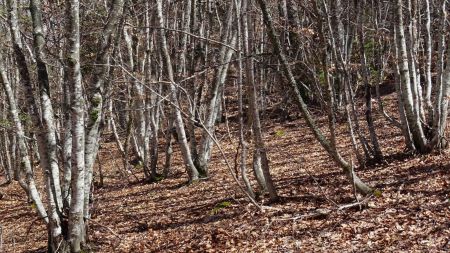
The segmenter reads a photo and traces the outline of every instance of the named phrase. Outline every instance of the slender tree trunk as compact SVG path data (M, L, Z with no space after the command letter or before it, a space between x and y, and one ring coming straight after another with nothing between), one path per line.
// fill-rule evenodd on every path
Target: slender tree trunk
M257 0L262 12L265 25L268 30L269 37L275 49L275 52L278 56L281 63L283 72L295 94L295 100L305 119L308 126L322 146L334 160L337 163L341 166L349 179L353 181L358 191L364 194L369 194L374 190L359 179L353 171L352 166L345 161L324 136L312 117L298 89L298 86L290 68L286 58L281 48L280 43L274 29L272 19L268 11L266 0Z
M71 93L71 109L72 113L71 117L72 123L72 163L71 198L69 215L68 228L71 252L81 252L81 245L85 240L85 229L83 217L85 190L85 149L84 114L84 103L83 88L81 82L80 57L80 29L79 0L66 0L67 9L66 11L68 19L67 26L67 38L68 43L67 54L67 71L68 83Z
M378 102L378 109L383 115L386 120L393 125L401 129L402 129L402 125L399 121L392 117L386 112L383 101L381 97L380 88L384 79L385 71L385 67L387 64L387 58L384 54L387 48L387 42L381 37L376 38L375 61L375 67L378 71L376 85L375 89ZM376 8L374 21L376 32L380 33L382 29L382 23L381 17L383 12L381 3L377 2L375 6ZM395 40L392 44L395 45ZM396 81L396 86L398 83Z
M366 120L369 131L370 139L372 143L374 159L379 163L383 158L383 157L378 140L378 137L375 130L374 122L372 112L372 94L370 85L369 80L369 70L367 64L366 54L365 49L365 37L363 23L364 25L364 3L366 2L361 0L359 10L360 14L359 18L360 20L359 29L360 55L361 59L362 71L363 80L365 88L365 102L366 106L365 115Z
M398 19L396 30L397 28L397 34L399 57L400 72L402 83L402 99L405 110L406 118L412 135L412 139L415 147L419 152L426 152L426 144L427 144L420 119L420 115L415 104L412 88L411 80L410 72L415 70L409 64L408 51L406 42L403 18L403 13L402 9L403 1L401 0L397 0L397 15Z
M160 104L157 95L152 92L152 93L148 95L148 103L150 107L149 111L147 112L148 122L147 130L150 136L149 150L149 154L148 154L150 162L150 171L152 179L156 179L157 175L158 151L158 142L160 119ZM146 80L147 85L151 87L161 94L162 90L161 91L162 85L157 83L157 87L153 82L152 73L152 66L153 62L151 56L154 52L153 47L154 39L153 41L152 30L149 28L152 22L152 18L149 8L146 12L145 18L146 26L148 27L145 32L146 34L146 51L145 68L144 68ZM149 3L146 3L146 6L149 6Z
M352 114L353 109L352 108L354 104L349 91L346 86L350 86L346 84L344 84L345 106L345 111L347 118L348 125L350 134L350 138L352 143L352 147L355 154L360 165L360 166L364 167L365 165L365 161L363 157L358 148L357 140L355 135L354 130L352 119L352 115L354 116L356 114ZM367 157L367 152L365 147L363 147L366 155Z
M265 144L263 138L262 130L257 100L257 90L256 85L254 81L254 67L253 58L247 57L246 60L246 82L248 87L247 91L249 92L248 95L250 99L250 104L251 116L253 124L253 133L255 144L256 151L259 155L261 160L261 167L264 177L266 186L270 196L271 201L278 201L278 196L270 173L269 166ZM244 37L243 35L244 43L244 51L246 56L250 56L252 54L253 42L252 37L248 33L247 20L244 20ZM247 0L242 0L244 1L245 11L247 11Z
M251 127L256 144L257 142L255 133L258 127L254 123L255 119L254 114L256 111L259 119L259 112L257 102L257 98L256 87L254 87L255 82L254 65L253 60L250 56L253 52L254 45L253 40L253 29L252 31L253 24L252 19L249 20L248 16L250 16L249 12L250 8L249 5L248 0L244 0L243 3L242 25L243 27L242 35L243 33L243 44L244 52L246 57L245 62L246 80L245 78L246 86L246 92L249 99L249 107L247 112L248 116L247 124ZM254 174L259 186L262 193L266 192L268 188L267 184L262 167L262 162L260 149L256 148L253 153L253 162L252 166Z
M440 30L442 34L439 38L438 53L437 72L436 85L437 91L432 122L432 139L430 144L429 142L430 147L434 146L440 143L443 138L443 131L446 127L445 123L447 116L447 108L442 107L447 104L448 98L446 94L447 87L445 81L445 76L448 71L448 65L444 71L444 63L445 59L444 55L445 47L446 40L445 33L447 26L447 21L446 1L442 1L441 9L442 15L440 26Z
M34 49L37 67L42 113L43 125L46 137L46 151L48 157L47 160L48 165L47 169L50 174L51 192L55 201L55 207L57 212L61 212L62 204L61 190L60 183L58 159L56 129L56 120L55 122L53 107L51 102L49 80L47 68L45 61L45 55L43 51L45 44L44 33L42 21L42 13L40 0L30 0L30 8L33 24Z
M397 105L401 126L402 132L405 139L406 147L412 151L416 150L413 141L410 129L406 118L406 114L404 105L402 97L403 87L402 89L403 84L402 77L400 73L400 69L399 64L395 66L396 73L395 88L397 95ZM399 43L396 35L397 31L394 26L394 40L395 56L398 60L399 56L398 43Z
M173 109L169 109L169 119L167 120L167 124L165 140L165 160L164 169L163 173L164 177L167 177L171 168L171 164L172 160L173 150L172 133L174 125L173 114Z
M426 7L425 11L426 21L425 26L426 30L425 32L426 38L425 42L426 58L425 68L426 88L426 92L425 99L427 107L428 107L429 114L431 117L433 112L432 107L431 97L432 89L432 74L431 70L432 66L433 45L431 34L431 28L430 5L430 0L425 0Z
M62 179L62 189L63 207L64 211L69 209L71 198L70 188L71 180L71 175L72 143L72 137L71 130L72 126L71 115L71 98L70 100L71 95L70 86L67 84L68 80L68 71L67 66L64 69L63 92L64 100L63 104L64 118L63 126L64 130L63 132L62 149L63 176Z
M0 139L0 166L5 174L6 178L6 182L4 183L8 184L12 182L14 176L12 166L10 166L10 161L8 161L9 155L8 149L6 144L7 134L6 130L3 130L3 139ZM28 188L26 184L24 184L23 190L25 191L28 196ZM6 104L4 104L3 109L6 110ZM6 113L2 114L6 116Z
M42 118L40 130L44 133L38 141L41 160L41 164L45 170L47 189L47 200L49 208L49 217L50 215L48 230L48 249L53 252L57 249L60 240L61 230L61 225L60 227L62 208L62 199L59 174L59 169L57 151L56 128L53 109L50 94L49 78L43 50L45 45L44 32L42 21L42 15L41 2L38 0L30 0L30 10L33 27L33 33L34 51L37 68L37 79L40 96L40 102L42 114Z
M20 184L26 187L26 192L31 198L31 199L36 206L37 211L40 216L47 224L49 220L44 206L42 202L35 182L28 150L25 139L25 135L22 123L20 119L17 104L9 80L7 76L6 70L3 64L3 57L0 50L0 79L7 97L8 102L10 110L11 117L14 123L16 129L16 133L18 140L19 148L21 156L20 170L24 172L26 177L26 182ZM9 153L7 148L6 141L6 135L5 138L5 146L6 154ZM8 168L11 169L12 167L11 162L9 162ZM7 162L9 157L6 157Z
M242 58L243 54L242 53L238 56L240 57L239 62L238 92L239 110L239 143L241 148L240 165L241 175L244 182L245 187L248 193L255 199L255 195L249 179L247 175L247 168L246 164L247 156L247 142L245 141L244 128L244 122L243 99L243 67ZM238 51L242 52L243 39L245 41L246 38L242 31L241 26L243 27L244 33L248 30L245 23L247 22L246 18L247 14L247 0L242 0L242 7L238 6L237 0L234 1L237 10L238 30Z
M326 88L326 97L328 104L326 108L327 110L328 122L328 126L330 133L330 137L329 141L331 148L337 152L336 141L336 123L335 112L336 108L335 97L336 92L334 87L331 81L330 70L329 72L330 58L329 53L327 48L320 54L322 71L324 74L324 80ZM328 43L325 32L325 29L323 29L323 26L328 25L330 31L332 44L332 52L337 52L336 51L336 45L333 34L333 30L331 27L331 22L330 22L328 9L326 3L322 0L322 4L324 9L325 14L327 17L326 19L327 23L325 24L319 19L319 28L320 40L324 44ZM314 1L316 12L318 15L320 12L319 8ZM338 61L338 57L337 53L335 53L336 62ZM343 65L341 69L345 69Z
M435 121L433 127L433 135L431 140L429 144L429 149L433 149L434 147L443 148L447 146L449 142L445 138L445 130L447 126L448 108L448 103L450 96L450 56L447 56L446 67L443 72L443 78L441 87L438 95L440 98L435 102L440 104L435 106L435 108L440 108L435 111L437 112L435 116L439 119ZM450 44L447 44L447 52L450 52Z
M84 218L89 220L89 203L94 162L98 152L98 145L101 131L100 126L103 113L103 96L105 92L105 80L108 73L109 58L114 36L117 30L120 18L123 13L124 0L113 0L110 6L109 17L107 22L103 29L101 38L99 40L98 48L95 63L92 83L88 89L89 109L87 116L87 127L85 131L85 154L84 207ZM88 224L86 220L86 226Z
M174 122L176 129L178 137L178 142L180 146L182 152L183 158L189 177L189 181L194 181L198 180L199 173L193 162L186 136L183 119L181 114L177 96L178 92L178 88L175 82L173 70L170 56L167 44L165 30L160 28L160 36L159 40L164 62L167 72L168 77L170 82L170 92L171 103L177 108L173 108L174 112ZM162 11L163 7L162 0L157 0L157 15L158 23L161 28L165 27L164 22L163 13Z
M228 47L223 46L221 49L219 58L222 65L217 69L215 80L213 86L210 91L210 97L208 106L206 110L207 114L204 124L205 128L203 131L199 150L198 159L196 163L202 176L208 176L208 170L207 166L211 155L211 151L213 141L207 132L214 133L214 128L218 115L220 112L219 108L221 107L221 98L227 75L230 61L234 52ZM222 41L226 44L228 44L232 47L236 44L237 32L231 29L233 18L229 18L226 23L228 23L224 37ZM232 15L232 4L228 12L231 17ZM228 37L230 30L233 32Z
M125 41L127 46L128 56L128 64L130 68L130 71L133 75L131 79L132 89L132 107L133 111L131 114L134 119L133 121L135 125L134 128L136 131L134 135L136 139L135 144L136 154L139 160L144 163L144 168L146 169L144 160L145 154L145 144L146 122L145 111L146 113L146 107L144 90L143 86L134 76L138 76L137 75L139 71L138 66L138 57L137 59L138 51L137 53L138 47L135 34L129 34L133 31L127 27L124 27L123 32Z

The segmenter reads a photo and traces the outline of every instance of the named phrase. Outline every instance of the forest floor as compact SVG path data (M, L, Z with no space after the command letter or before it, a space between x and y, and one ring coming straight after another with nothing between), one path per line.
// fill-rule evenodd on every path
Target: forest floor
M386 124L378 114L375 122L386 163L357 169L357 173L363 180L381 191L381 196L364 199L366 206L340 209L340 207L356 202L351 185L319 145L301 118L288 122L265 125L265 132L272 175L281 198L280 202L267 205L267 197L258 203L265 207L260 210L247 201L234 182L219 152L215 149L210 167L210 178L191 185L186 185L187 178L181 162L178 148L175 144L173 167L168 178L153 184L142 183L142 169L136 168L125 177L120 156L113 143L101 143L100 158L105 179L103 187L95 188L89 239L93 252L363 252L450 252L450 162L449 151L421 156L405 155L403 140L398 130ZM23 193L17 183L0 187L3 197L0 201L0 252L45 252L46 242L46 230L42 222L36 219L36 213L23 197ZM230 139L223 125L217 133L227 158L233 166L237 145L237 133L232 131ZM347 159L351 148L345 123L338 124L339 149ZM318 122L325 128L327 120L322 116ZM394 105L394 95L384 97ZM230 121L230 129L237 129L236 125ZM95 179L97 185L98 173Z

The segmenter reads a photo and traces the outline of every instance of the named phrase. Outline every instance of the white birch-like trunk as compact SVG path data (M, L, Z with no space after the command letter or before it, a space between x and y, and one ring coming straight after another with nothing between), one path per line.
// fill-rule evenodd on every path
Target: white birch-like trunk
M430 0L425 0L426 7L425 8L425 15L426 19L425 22L425 29L426 27L425 33L426 37L425 42L426 60L425 65L426 92L425 98L425 102L428 108L429 112L429 114L432 114L432 107L431 96L433 84L432 83L432 74L431 70L433 50L433 45L431 34L431 28L430 5Z
M405 108L403 102L402 88L403 84L402 77L400 74L400 69L399 64L395 66L396 73L395 88L397 95L397 105L401 126L402 131L405 141L406 145L409 150L414 150L416 149L414 145L410 129L406 117ZM395 57L397 58L399 57L398 42L397 35L396 37L397 31L395 27L394 28L394 43Z
M203 124L205 128L202 133L196 164L202 176L208 176L208 171L207 166L211 156L212 140L208 133L213 133L217 117L217 110L221 103L221 98L223 87L225 83L228 71L230 61L234 53L234 51L228 47L222 45L219 56L219 60L221 64L216 73L214 84L210 91L208 105L206 109L206 118ZM232 47L236 46L237 34L236 29L233 29L234 17L233 13L234 5L230 4L227 14L226 26L223 32L222 39L222 43L227 44Z
M448 104L450 97L450 56L447 54L446 67L443 72L442 84L438 92L438 97L440 98L436 101L435 110L436 114L435 115L436 119L433 125L433 135L431 140L429 144L431 146L430 149L435 147L442 148L447 146L448 142L445 138L445 130L447 126L448 108ZM447 52L450 52L450 44L447 44Z
M68 71L66 67L64 70L63 92L64 100L63 110L64 114L64 121L62 147L62 162L63 166L62 187L63 209L68 210L71 200L70 186L71 182L71 169L72 149L72 143L71 124L72 126L70 108L71 107L70 102L71 101L70 96L71 91L69 89L67 73Z
M411 71L416 72L409 63L408 50L406 42L402 8L403 2L402 0L397 0L397 16L398 18L396 26L398 43L397 43L399 55L399 62L400 74L402 82L402 101L405 109L405 113L411 133L415 148L420 152L426 152L426 144L427 144L420 119L420 114L417 107L415 106L417 101L415 101L413 91L411 91L417 87L413 87L417 83L411 84L411 78L416 75L411 76Z
M66 0L67 8L66 12L68 19L66 31L67 47L67 78L71 93L71 118L72 148L72 159L71 196L68 225L68 236L70 244L71 252L81 252L81 244L85 239L85 229L83 217L85 190L85 146L84 111L84 102L83 89L81 81L80 58L80 29L79 0Z
M87 220L90 216L89 211L89 196L90 196L94 162L98 152L100 133L101 133L100 124L103 112L103 104L104 86L109 67L108 65L109 61L110 50L113 40L113 35L115 34L120 18L123 14L124 0L113 0L111 4L108 21L102 31L98 46L98 52L96 58L92 83L88 89L90 106L87 118L87 127L85 135L85 159L84 212L84 216Z
M165 27L163 13L163 7L162 0L157 0L157 22L161 29L159 29L160 33L159 41L165 66L167 71L168 76L170 83L170 99L175 108L173 108L174 112L174 122L178 136L178 140L182 154L185 165L191 182L198 180L199 173L193 162L190 149L186 137L186 133L184 128L184 124L177 97L178 93L178 88L175 82L173 70L170 56L167 45L166 36L165 30L163 28Z
M38 79L41 90L41 102L43 114L42 117L43 121L41 121L41 116L38 111L37 101L34 98L34 90L29 73L25 56L21 41L20 34L18 27L17 2L13 0L9 0L7 4L9 8L9 14L8 18L12 36L12 41L16 59L22 83L28 93L27 102L30 107L29 112L32 118L34 126L39 130L36 133L39 149L39 153L41 164L46 172L45 174L47 185L47 197L49 209L48 214L49 247L55 247L53 239L60 235L61 231L59 217L57 213L57 205L61 199L60 189L56 189L55 184L59 187L59 177L53 177L58 174L57 167L57 161L49 162L49 157L55 154L49 154L49 151L55 151L56 145L54 137L55 131L52 119L53 115L48 116L51 109L48 105L49 100L45 93L48 92L48 77L46 83L46 68L42 61L36 61L42 58L42 54L39 54L44 43L43 39L40 9L40 3L35 1L30 1L30 8L32 15L34 39L35 44L36 62L38 63ZM49 166L53 163L53 167Z
M25 173L28 191L27 193L31 198L36 207L37 211L39 215L47 224L49 220L47 216L47 213L43 204L35 182L28 150L25 139L25 135L18 111L17 103L7 75L6 70L3 64L3 57L0 51L0 79L2 84L8 101L11 117L14 123L16 133L17 137L21 156L20 169ZM11 167L11 164L8 166Z
M160 119L159 99L156 94L152 93L148 97L148 103L150 108L146 114L147 120L147 135L151 135L149 136L145 137L149 139L149 150L145 155L147 158L145 162L145 166L148 166L148 163L150 163L150 173L152 178L156 178L157 174L158 150L158 135L159 131ZM162 88L162 84L155 85L152 81L152 60L151 55L154 51L153 45L154 41L151 32L150 28L151 20L150 10L147 9L145 18L146 26L146 53L144 69L146 80L147 85L161 94ZM148 7L150 3L146 3L146 7Z
M41 164L45 171L47 187L47 198L49 209L48 213L50 217L48 231L49 229L49 240L48 247L54 252L58 246L59 237L61 234L60 216L62 212L62 197L60 184L57 148L56 127L52 103L50 96L50 91L49 78L45 59L45 55L43 50L45 45L44 30L42 20L42 9L40 0L30 0L30 10L33 27L33 47L35 56L37 71L37 79L40 95L41 115L42 119L40 131L43 131L43 136L38 141L41 160Z
M444 89L445 85L444 81L445 77L444 70L444 64L445 58L444 54L446 41L447 19L446 1L442 1L441 10L442 16L440 22L440 27L441 35L437 38L439 38L438 47L438 58L437 65L436 90L437 94L436 94L432 124L433 136L430 145L436 145L441 141L442 133L441 133L443 125L443 113L447 114L447 110L443 111L442 107L445 103L448 98L449 97L445 97L445 93ZM445 119L447 116L445 114Z
M247 154L247 143L245 140L244 128L245 126L244 121L243 98L243 62L242 58L245 54L240 53L239 58L239 66L238 89L239 113L239 143L241 148L240 163L240 169L242 178L244 182L245 188L250 196L255 199L255 194L254 192L247 174L247 168L246 164ZM237 0L233 1L236 6L236 12L238 24L238 51L242 52L243 42L243 38L245 41L245 36L243 33L247 32L246 25L247 20L246 17L247 14L241 14L247 12L247 0L243 0L241 4L242 7L238 5Z
M274 28L271 16L268 11L266 0L257 0L262 12L265 25L268 30L269 37L281 63L283 72L295 94L295 100L306 121L308 126L316 138L322 146L333 159L337 163L343 168L344 172L349 180L352 180L358 191L364 194L369 194L373 192L373 189L364 183L354 172L351 165L347 163L333 147L329 141L325 137L320 129L319 129L311 115L299 91L297 83L292 72L282 49Z

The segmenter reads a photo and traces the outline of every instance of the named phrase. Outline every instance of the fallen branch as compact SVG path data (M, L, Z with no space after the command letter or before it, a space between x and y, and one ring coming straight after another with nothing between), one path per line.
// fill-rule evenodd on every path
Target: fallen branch
M306 173L310 176L318 187L320 191L323 194L324 198L335 206L338 207L338 205L335 201L328 197L324 190L317 180L310 172L307 167L306 165L304 168L304 169ZM300 163L305 161L305 160L302 156L300 159L295 161L296 163Z
M95 224L101 227L105 228L110 231L113 235L117 237L118 239L123 240L123 238L112 229L109 227L101 224L90 218L88 218L88 220L93 222Z
M328 217L331 213L346 210L355 207L360 207L366 205L367 205L367 201L374 195L370 195L361 201L356 202L338 206L338 207L331 209L325 208L317 209L313 211L306 214L301 215L287 218L282 218L274 219L274 221L300 220L309 219L316 219L320 218L321 219Z

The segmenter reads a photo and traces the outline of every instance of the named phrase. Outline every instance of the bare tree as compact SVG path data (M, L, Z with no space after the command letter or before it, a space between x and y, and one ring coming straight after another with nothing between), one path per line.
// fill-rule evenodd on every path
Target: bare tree
M79 6L80 4L78 0L68 0L66 3L66 11L68 19L66 31L67 47L67 73L68 83L71 93L71 119L72 123L71 127L72 137L72 151L71 196L68 226L69 226L69 239L71 252L81 252L81 245L85 240L84 211L85 185L85 140L84 117L84 99L83 88L81 82L80 57L80 23Z
M177 84L175 80L171 59L167 45L166 37L164 29L159 29L160 31L159 43L163 53L162 52L164 63L166 68L167 76L169 80L170 84L170 94L171 102L174 106L173 111L174 122L176 129L182 153L186 168L188 172L190 181L194 181L198 180L199 173L192 159L191 153L186 137L186 133L184 127L184 121L181 114L177 96L178 92ZM163 5L162 0L157 0L157 19L158 25L162 28L164 28Z
M308 109L299 91L297 83L293 75L286 58L282 50L278 37L275 32L272 19L268 11L266 0L257 0L258 3L262 11L264 22L268 30L269 36L276 53L277 54L282 65L284 75L288 80L289 84L295 95L295 100L307 123L316 138L327 152L343 169L348 178L354 182L354 184L361 193L368 194L372 192L372 188L367 185L356 176L351 165L345 161L335 148L335 145L331 144L324 136L321 131L317 126Z

